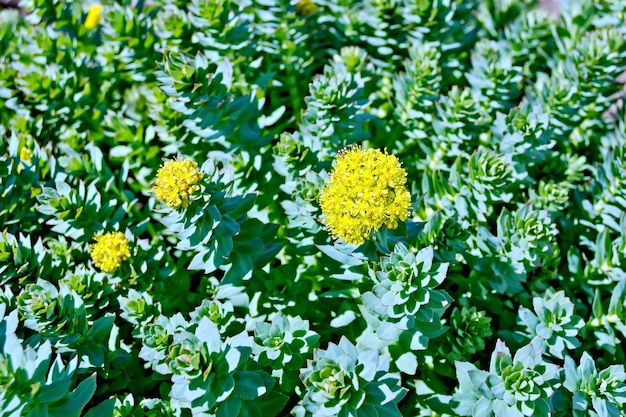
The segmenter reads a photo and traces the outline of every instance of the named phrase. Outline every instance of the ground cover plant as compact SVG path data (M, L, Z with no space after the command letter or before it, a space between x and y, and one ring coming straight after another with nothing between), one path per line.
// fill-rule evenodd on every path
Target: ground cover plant
M626 69L626 3L622 0L570 0L558 15L546 13L531 0L292 0L123 0L98 4L72 0L22 0L18 8L0 12L0 416L312 416L373 417L416 416L618 416L626 414L625 336L626 332L626 112L620 102L624 90L619 77Z

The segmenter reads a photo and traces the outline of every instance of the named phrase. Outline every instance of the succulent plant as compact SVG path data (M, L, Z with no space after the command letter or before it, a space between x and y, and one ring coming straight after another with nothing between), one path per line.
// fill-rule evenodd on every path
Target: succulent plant
M624 414L626 313L626 107L621 105L626 61L626 1L564 0L556 13L545 11L546 0L218 0L126 0L122 1L40 0L0 0L0 415L34 417L342 416L616 416ZM338 153L349 166L343 170L333 160Z
M449 331L445 333L443 344L440 348L440 354L444 355L449 361L459 361L469 357L479 351L485 350L485 339L489 337L494 333L491 324L491 318L486 315L485 311L478 311L474 306L467 308L464 306L460 309L456 307L452 310L449 321Z
M316 346L320 336L309 328L309 323L299 317L284 316L280 311L272 318L271 322L260 322L256 324L254 335L255 343L252 350L259 364L266 364L275 369L300 369L312 348Z
M84 305L80 296L62 283L59 289L47 281L40 279L35 283L26 285L24 289L17 297L18 310L24 321L25 326L38 332L43 336L50 339L58 346L74 345L86 339L88 331L88 324Z
M390 255L381 259L380 266L380 271L372 271L371 277L374 282L373 292L368 292L363 295L364 304L375 313L382 317L397 320L408 315L415 316L426 320L431 319L438 313L444 312L451 300L445 291L435 289L445 280L448 264L444 263L433 263L433 247L425 247L415 254L399 242Z
M548 354L563 359L568 350L574 349L581 345L577 337L578 333L584 326L583 320L578 316L574 314L574 305L563 291L554 291L550 288L543 297L533 297L533 308L534 312L524 307L520 307L518 316L520 323L526 327L524 335L530 338L536 337L546 342Z
M389 372L390 357L373 350L365 350L352 344L347 338L343 337L338 344L330 343L326 350L318 349L314 352L313 359L308 361L308 366L300 371L306 389L300 409L296 412L296 416L311 416L315 417L330 416L364 416L379 415L400 416L397 404L405 394L405 390L400 385L400 375Z
M65 416L78 417L94 394L96 387L96 378L94 374L84 379L74 387L72 380L78 369L78 356L65 363L59 354L54 355L50 341L33 346L24 343L16 334L18 326L18 315L16 310L7 313L6 305L0 303L0 387L0 410L8 416L23 416L32 417L46 415L57 417Z
M452 409L460 416L511 416L515 417L528 416L548 416L551 410L550 397L554 390L554 382L558 380L558 366L544 361L542 357L546 345L541 341L534 341L518 350L513 357L503 342L499 340L491 356L489 371L482 371L469 362L456 362L457 377L460 384L451 401Z
M593 358L585 351L581 357L578 367L570 356L566 357L563 372L564 376L563 387L560 391L561 396L557 397L555 402L556 416L564 415L563 410L568 409L568 414L576 417L589 416L616 416L623 415L626 405L626 375L623 364L613 365L598 371Z

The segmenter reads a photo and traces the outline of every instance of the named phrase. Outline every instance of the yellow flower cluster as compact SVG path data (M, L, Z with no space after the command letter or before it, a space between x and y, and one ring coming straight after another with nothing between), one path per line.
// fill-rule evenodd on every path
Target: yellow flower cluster
M23 147L22 147L20 151L19 156L21 163L17 168L17 172L19 175L22 171L23 166L27 164L31 164L32 162L33 151L28 148L25 146Z
M296 5L296 11L298 15L304 16L312 14L316 11L318 7L317 6L312 0L300 0Z
M347 148L339 153L330 175L320 195L320 204L327 228L334 238L340 238L351 244L361 244L383 226L395 229L399 220L406 220L411 206L411 196L406 187L406 172L396 157L375 149L364 150L357 146Z
M103 11L103 7L99 4L91 4L88 8L87 15L85 19L84 25L86 29L91 30L97 27L101 19L101 16Z
M204 174L198 170L198 166L196 162L186 159L177 159L165 162L160 168L157 173L157 177L153 187L156 197L173 209L184 208L188 207L191 195L200 189L198 184L202 179Z
M21 148L20 153L20 160L26 163L30 163L32 162L32 158L33 152L32 150L25 146Z
M123 261L127 260L130 256L130 252L128 240L122 232L110 232L103 234L99 234L95 236L95 243L90 245L91 257L96 267L105 272L113 272L120 266Z

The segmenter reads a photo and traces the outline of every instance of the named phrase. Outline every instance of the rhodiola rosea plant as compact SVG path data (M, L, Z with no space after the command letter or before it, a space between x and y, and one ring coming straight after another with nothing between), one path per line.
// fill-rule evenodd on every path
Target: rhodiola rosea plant
M626 413L625 337L626 333L626 115L622 101L626 63L626 4L621 0L574 0L562 2L559 13L549 13L531 0L344 0L125 0L100 2L22 0L17 8L0 11L0 416L315 416L619 416Z

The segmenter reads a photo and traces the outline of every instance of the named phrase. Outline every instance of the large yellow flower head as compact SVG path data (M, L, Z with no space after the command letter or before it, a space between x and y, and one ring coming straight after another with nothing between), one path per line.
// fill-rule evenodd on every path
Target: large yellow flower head
M105 272L112 272L122 265L120 264L130 257L130 250L128 240L122 232L110 232L102 234L95 235L95 243L90 245L91 257L96 267Z
M407 219L411 205L411 196L406 187L406 172L396 157L375 149L364 150L356 145L342 150L338 155L329 178L320 195L320 205L325 218L325 223L331 235L352 244L361 244L383 226L395 228L398 222Z
M84 23L85 28L89 30L96 28L100 22L102 16L103 8L100 4L91 4L88 8L87 14Z
M177 159L165 162L158 171L156 180L153 189L157 198L161 200L170 207L175 209L188 207L191 195L200 189L198 184L202 179L204 174L198 170L198 166L196 162L186 159Z

